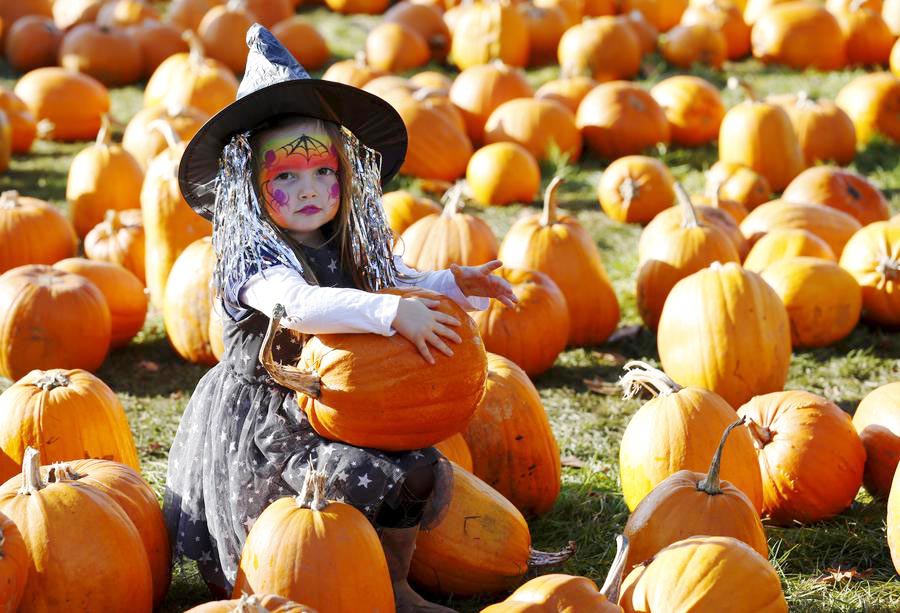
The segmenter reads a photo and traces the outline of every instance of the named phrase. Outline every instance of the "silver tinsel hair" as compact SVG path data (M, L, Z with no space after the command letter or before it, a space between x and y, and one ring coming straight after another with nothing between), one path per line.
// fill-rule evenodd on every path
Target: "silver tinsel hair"
M212 281L217 294L229 304L239 306L239 290L251 276L269 267L281 264L303 273L303 266L292 249L273 226L257 194L250 132L235 135L223 149L215 182L215 203L212 240L217 259ZM351 172L349 228L352 261L360 272L367 289L374 291L396 285L399 274L393 261L392 248L393 237L384 213L382 202L380 154L359 142L353 134L342 127L343 146L350 168L342 168L341 172ZM348 201L342 193L342 202Z

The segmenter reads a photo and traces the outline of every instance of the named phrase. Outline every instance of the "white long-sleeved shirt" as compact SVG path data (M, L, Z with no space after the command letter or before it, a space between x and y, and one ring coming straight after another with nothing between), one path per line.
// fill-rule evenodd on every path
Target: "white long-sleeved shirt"
M397 312L401 297L394 295L371 293L356 289L323 287L308 284L299 272L283 265L277 265L255 274L248 279L239 292L240 302L271 317L276 304L281 303L285 308L287 316L282 323L287 327L308 334L362 332L391 336L396 332L391 326ZM457 285L450 269L421 273L406 266L397 255L394 261L399 272L413 277L410 283L401 281L400 286L413 286L431 290L446 295L467 311L483 310L488 307L489 297L466 297Z

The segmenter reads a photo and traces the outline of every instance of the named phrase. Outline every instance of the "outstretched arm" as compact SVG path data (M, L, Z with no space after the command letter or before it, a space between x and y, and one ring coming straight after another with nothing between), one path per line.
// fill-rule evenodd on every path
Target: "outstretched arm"
M400 285L414 286L438 292L451 298L462 308L467 311L478 311L487 309L491 296L509 305L517 301L508 282L498 276L489 274L502 264L497 260L475 267L451 265L450 269L436 271L420 272L404 264L399 256L395 256L395 264L399 272L407 276L409 280L401 280Z

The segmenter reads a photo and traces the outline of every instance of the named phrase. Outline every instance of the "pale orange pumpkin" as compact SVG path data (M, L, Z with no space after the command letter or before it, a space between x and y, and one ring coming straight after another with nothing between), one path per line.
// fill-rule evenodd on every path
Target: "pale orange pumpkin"
M565 297L570 315L569 345L601 344L610 336L618 324L620 313L618 302L596 245L591 237L574 217L558 214L556 192L563 179L555 177L545 191L543 213L518 220L509 230L503 240L498 256L506 266L534 270L547 274L559 287Z
M835 101L838 106L845 111L854 123L858 144L863 145L869 142L875 134L880 133L895 142L900 142L900 79L887 71L862 75L852 80L839 91Z
M815 234L807 230L798 228L774 228L761 237L752 247L743 264L744 268L756 272L761 273L769 266L781 260L798 256L812 257L834 262L837 258L827 242Z
M837 19L823 7L813 2L787 2L773 7L762 13L752 26L751 39L753 55L764 62L781 64L796 69L815 68L822 71L837 70L844 67L847 61L845 39Z
M764 503L763 514L779 525L789 525L796 521L809 523L830 518L848 507L861 487L865 460L865 450L849 416L829 400L805 391L784 391L757 396L739 408L738 414L747 418L759 459L763 485ZM828 479L823 479L820 473L822 466L828 466Z
M319 70L323 68L331 54L324 37L312 23L304 17L298 15L294 15L275 24L272 28L272 33L307 70Z
M636 75L640 67L642 53L640 41L634 31L624 20L613 17L605 16L587 19L567 30L560 40L558 47L558 59L562 74L566 76L588 76L599 82L604 82L631 78Z
M67 33L62 40L59 51L60 65L65 69L89 75L108 86L120 86L132 83L140 79L142 75L143 60L140 46L135 39L122 29L92 24L80 24Z
M76 141L96 138L101 126L102 116L108 112L110 107L109 93L104 85L92 77L58 67L45 67L33 70L20 78L15 85L15 94L26 104L36 121L43 122L46 127L43 136L52 140L67 141Z
M212 351L209 334L211 311L214 300L214 291L210 284L215 263L215 254L210 237L203 237L190 244L180 254L169 272L165 287L163 306L163 320L168 338L176 352L184 359L190 362L204 364L212 366L218 361Z
M843 33L846 43L847 62L851 65L883 65L888 63L895 38L888 25L877 11L865 9L856 3L836 11L832 11L837 19Z
M861 226L855 218L834 208L823 205L789 202L778 199L764 204L751 211L740 225L741 231L750 243L754 244L769 231L780 228L793 228L807 230L822 239L828 244L835 256L839 258L845 245Z
M858 230L847 243L840 257L840 265L854 276L863 289L863 318L881 325L894 327L900 325L900 223L883 221L873 223Z
M675 200L674 178L666 165L656 159L644 156L633 155L620 158L611 163L603 172L598 183L597 196L602 209L612 219L620 222L646 224L661 211L673 205Z
M107 0L100 6L95 20L98 25L113 28L121 28L136 25L146 20L158 20L162 17L157 10L149 3L142 0Z
M690 219L686 215L683 207L669 207L658 214L644 229L640 236L638 244L638 257L640 262L645 261L649 252L658 244L666 242L669 234L690 223ZM700 224L706 226L714 226L721 230L730 240L737 251L739 257L744 258L749 251L750 246L733 217L723 209L704 205L694 205L694 211Z
M635 154L660 143L667 144L670 139L670 127L664 111L646 91L631 82L613 81L596 86L585 96L578 108L576 122L589 146L600 156L609 159Z
M749 211L766 202L770 201L772 197L772 191L768 181L765 177L754 170L741 164L718 161L706 172L706 196L711 197L719 197L723 199L736 201L741 204Z
M485 124L484 142L488 144L500 142L511 142L520 144L539 160L547 160L562 156L570 163L576 163L580 157L582 148L582 138L573 113L562 104L552 100L529 98L521 98L505 102L492 111Z
M854 125L849 116L839 107L831 101L822 99L816 100L810 99L806 93L802 91L796 95L769 96L768 100L782 106L788 114L798 138L806 164L811 166L818 162L832 160L841 165L849 164L856 156L856 133Z
M453 82L449 95L450 99L461 111L465 122L467 134L474 144L480 144L484 136L484 126L491 113L503 103L514 98L531 97L533 92L522 71L498 61L489 64L474 66L462 71Z
M669 123L673 142L686 146L697 146L713 140L718 136L719 128L725 113L725 108L718 90L711 84L702 78L688 75L680 75L665 79L652 87L649 93L663 110Z
M52 264L59 260L75 255L77 247L77 237L70 221L54 207L45 201L34 198L20 196L16 191L6 191L0 194L0 274L19 266L27 264Z
M884 0L881 12L882 16L895 36L900 36L900 2L897 0Z
M515 142L497 142L487 145L475 152L469 161L466 172L466 182L474 199L482 205L504 205L516 202L529 203L536 197L540 186L540 169L534 156L523 146Z
M852 419L855 428L866 450L866 461L863 478L864 485L873 496L883 499L889 498L894 473L900 460L900 381L883 385L868 393L858 405Z
M21 533L13 521L4 515L0 513L0 602L5 603L7 610L12 611L17 610L23 595L28 575L29 557Z
M786 187L781 198L786 201L814 203L828 206L852 215L863 226L876 221L883 221L889 218L888 202L882 192L865 177L851 171L832 166L817 166L803 171Z
M465 5L461 10L454 28L449 58L452 63L462 70L481 64L485 64L498 59L512 66L523 67L528 63L529 51L528 26L523 16L513 4L503 1L497 1L484 4Z
M62 30L58 27L50 17L37 15L28 15L17 20L8 31L5 38L5 50L7 61L13 70L24 73L37 68L56 65L60 46L64 35Z
M123 266L137 277L143 286L145 282L145 242L141 209L130 209L123 211L108 210L103 222L96 225L84 238L84 249L86 257L95 260L113 263Z

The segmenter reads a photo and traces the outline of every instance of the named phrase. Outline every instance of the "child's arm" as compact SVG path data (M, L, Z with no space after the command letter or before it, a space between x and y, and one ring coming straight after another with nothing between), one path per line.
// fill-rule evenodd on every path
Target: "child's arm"
M395 256L395 264L399 272L409 279L400 281L401 285L421 287L443 294L454 300L460 307L467 311L478 311L488 308L490 298L495 298L512 308L517 300L508 282L501 277L489 274L502 264L497 260L475 267L451 265L451 268L437 271L421 272L404 265L400 256Z

